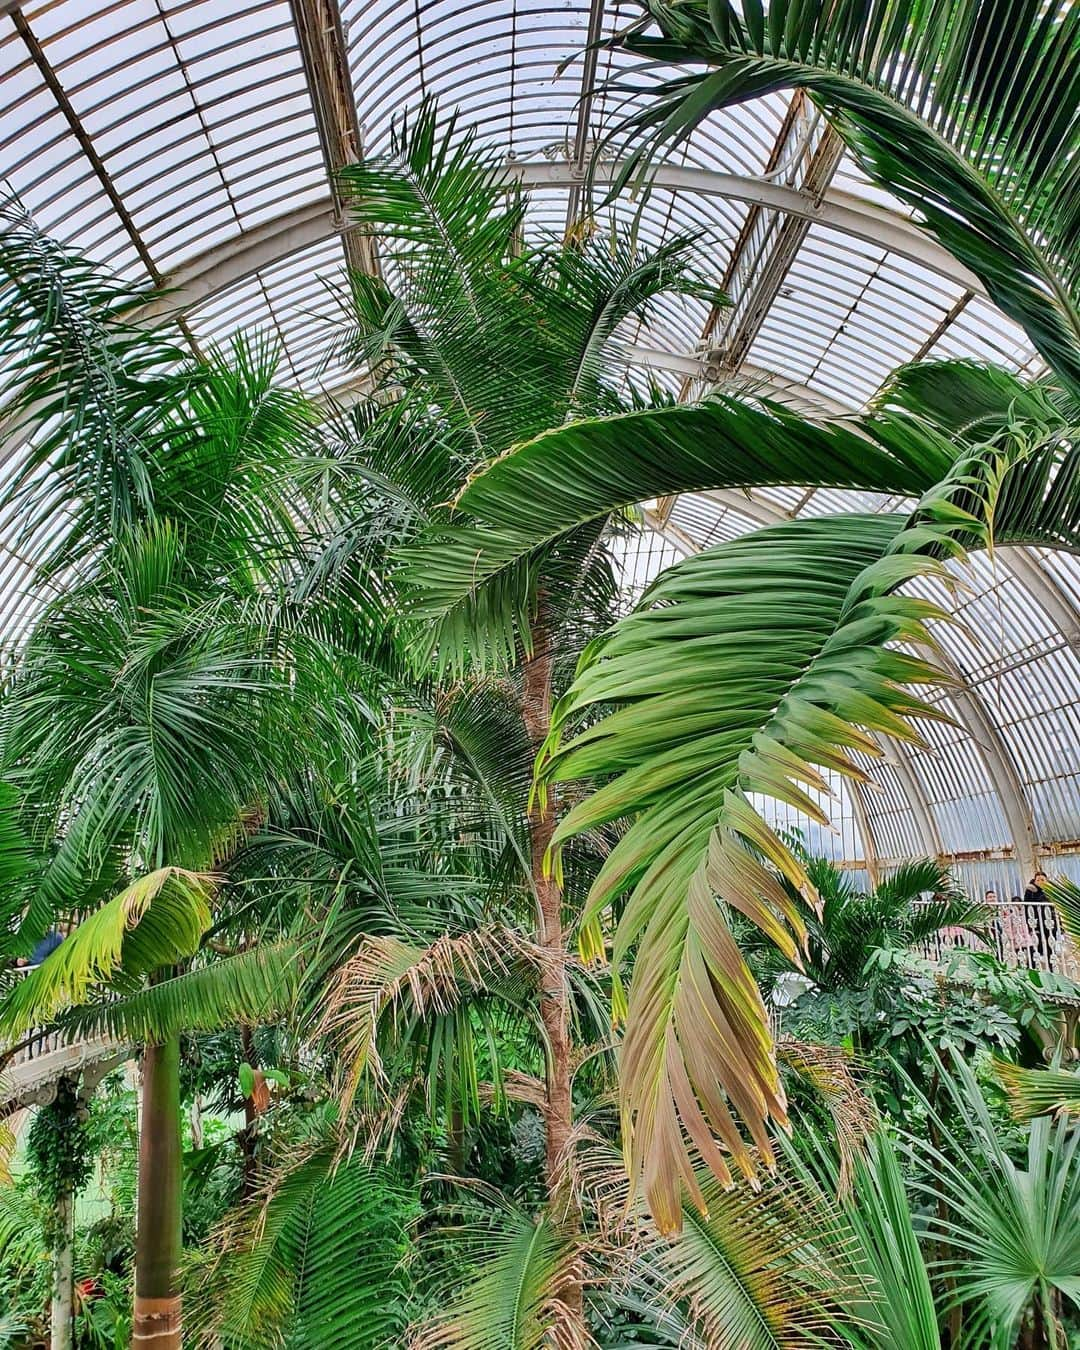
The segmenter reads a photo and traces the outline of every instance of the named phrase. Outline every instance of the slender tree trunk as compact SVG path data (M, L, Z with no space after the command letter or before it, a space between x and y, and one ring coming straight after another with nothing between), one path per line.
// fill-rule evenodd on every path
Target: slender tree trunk
M241 1194L244 1199L250 1198L255 1192L257 1177L256 1139L257 1111L253 1096L249 1095L244 1098L243 1104L245 1123L239 1137L242 1159L242 1173ZM253 1069L257 1068L252 1031L249 1025L241 1023L240 1030L241 1045L245 1060Z
M179 1038L175 1035L162 1045L145 1047L143 1060L142 1113L140 1129L134 1318L131 1350L181 1350L181 1307L178 1280L181 1250L182 1162L179 1066Z
M74 1209L73 1196L69 1188L58 1200L56 1219L56 1248L54 1253L53 1286L50 1310L50 1350L71 1350L73 1342L72 1330L73 1314L73 1227Z
M204 1140L202 1111L201 1106L201 1095L196 1093L192 1101L189 1116L192 1148L197 1151L202 1149Z
M538 906L537 940L545 955L540 1010L549 1045L545 1104L547 1192L553 1215L561 1225L576 1232L580 1217L565 1176L573 1126L572 1085L572 1052L567 975L566 937L563 926L561 888L552 876L545 876L544 861L557 821L555 804L550 797L546 808L535 807L529 821L532 881ZM553 653L547 612L541 597L532 633L533 656L525 666L523 684L523 716L526 732L536 751L550 730L552 694ZM583 1292L578 1280L559 1293L569 1316L579 1323L583 1315Z

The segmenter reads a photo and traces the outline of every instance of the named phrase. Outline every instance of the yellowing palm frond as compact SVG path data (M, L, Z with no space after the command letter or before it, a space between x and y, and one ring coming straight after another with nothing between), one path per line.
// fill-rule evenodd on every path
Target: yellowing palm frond
M13 1039L50 1018L66 1006L83 1003L93 988L122 973L134 978L193 954L211 922L210 902L212 878L176 867L164 867L142 876L86 919L13 989L0 1009L0 1027Z
M907 548L934 537L932 526L878 516L793 522L710 550L674 567L656 583L637 610L583 655L575 684L556 710L552 738L538 762L539 791L552 782L595 776L608 781L564 818L555 836L555 847L577 834L623 817L632 821L597 876L584 918L587 932L620 892L629 892L612 947L616 974L633 958L626 1032L620 1055L623 1131L631 1173L643 1183L657 1225L666 1232L680 1224L682 1186L703 1202L685 1151L684 1134L724 1182L735 1168L751 1176L774 1152L765 1122L786 1123L786 1107L761 996L730 931L728 908L740 911L797 963L804 927L797 907L776 872L809 895L809 880L801 864L749 804L751 792L776 797L824 824L825 815L806 789L826 788L817 764L862 778L848 751L878 752L868 732L918 739L907 718L938 715L901 686L942 680L930 664L884 646L895 640L930 646L926 623L939 614L925 602L890 593L906 577L939 565ZM571 737L571 725L596 709L607 715ZM735 1117L748 1126L756 1153L743 1141Z

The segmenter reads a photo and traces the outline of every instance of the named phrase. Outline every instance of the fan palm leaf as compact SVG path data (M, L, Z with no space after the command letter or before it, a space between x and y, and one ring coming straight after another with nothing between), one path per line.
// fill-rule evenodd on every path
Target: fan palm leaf
M936 1206L938 1194L945 1196L947 1207L930 1214L929 1234L946 1247L945 1270L951 1281L951 1302L963 1305L962 1345L993 1350L1010 1350L1024 1321L1033 1318L1048 1329L1057 1325L1056 1300L1080 1301L1080 1133L1067 1115L1053 1122L1045 1115L1031 1122L1023 1162L1014 1161L1009 1140L991 1114L969 1067L954 1053L950 1071L943 1069L941 1079L949 1106L949 1121L942 1110L932 1111L940 1144L923 1137L908 1139L907 1146L932 1182L921 1183L920 1192Z

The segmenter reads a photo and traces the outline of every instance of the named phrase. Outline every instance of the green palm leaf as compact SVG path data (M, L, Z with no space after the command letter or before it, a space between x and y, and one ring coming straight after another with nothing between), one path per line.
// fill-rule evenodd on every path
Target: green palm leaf
M855 1301L852 1320L843 1330L845 1342L864 1350L940 1350L941 1340L932 1283L913 1223L912 1211L896 1149L885 1133L877 1133L867 1157L858 1164L852 1195L844 1207L861 1269L866 1278L863 1299Z
M710 111L784 89L803 88L819 103L864 172L915 211L927 231L982 280L997 306L1026 329L1036 347L1074 391L1080 390L1080 156L1080 16L1074 4L1037 5L1028 0L854 0L773 0L766 13L757 0L690 0L679 4L642 0L648 18L622 38L622 46L650 60L692 67L692 72L662 82L646 105L625 119L612 135L642 138L616 180L616 191L659 153L681 143Z
M228 1350L266 1350L271 1347L305 1350L339 1347L343 1350L379 1350L400 1342L407 1314L408 1290L405 1269L409 1200L382 1175L353 1160L337 1166L334 1148L323 1147L286 1171L272 1175L262 1196L228 1221L217 1237L218 1259L203 1268L188 1302L199 1345L223 1345Z
M641 502L677 493L774 485L849 488L918 498L951 473L964 453L996 464L1001 480L995 499L993 541L1080 547L1080 442L1075 411L1053 386L1022 381L1011 374L962 360L900 368L866 416L810 422L764 400L757 406L721 395L699 405L663 407L567 423L511 448L470 480L458 497L458 506L483 523L435 527L409 558L405 576L413 586L417 616L432 623L468 602L479 606L505 586L528 557L569 531ZM531 507L524 519L519 504L526 499Z
M102 1036L133 1044L161 1044L179 1031L216 1030L242 1023L251 1024L284 1016L292 1007L298 990L300 971L296 946L286 943L263 943L250 950L219 959L128 994L78 1007L60 1019L61 1032L70 1040Z
M0 355L5 369L0 388L7 430L36 436L0 496L5 507L17 504L21 512L20 543L29 540L41 550L34 560L51 565L78 556L145 514L153 498L155 464L197 375L185 360L186 353L164 331L135 326L130 312L147 297L46 237L17 200L0 195Z
M46 1022L65 1006L84 1002L92 989L122 973L132 979L193 954L211 921L207 878L175 867L163 867L138 879L88 917L11 991L0 1007L0 1025L8 1036L15 1039L32 1027Z
M761 1158L773 1157L765 1120L787 1120L761 996L733 939L725 914L738 909L795 961L804 934L798 907L769 867L809 894L806 871L754 811L747 794L775 796L823 823L825 818L804 787L824 788L817 764L860 777L846 751L855 747L876 754L867 730L917 740L907 718L934 714L900 685L941 679L927 662L884 647L891 640L928 644L925 622L938 614L925 602L889 594L902 580L938 565L906 550L940 536L894 517L874 516L791 522L687 559L656 582L637 611L584 653L575 684L554 712L552 739L537 762L540 791L558 782L593 776L609 781L571 810L556 831L555 844L621 817L632 821L598 874L584 918L583 954L600 955L598 919L621 892L629 892L612 950L616 976L633 955L626 1034L620 1056L623 1125L632 1175L642 1180L656 1221L663 1231L679 1226L681 1184L698 1189L684 1155L683 1131L720 1178L728 1180L732 1166L752 1175L757 1166L721 1094L748 1126ZM599 711L601 719L567 739L570 724Z
M1080 1111L1080 1074L1057 1069L1026 1069L1006 1061L997 1061L994 1066L995 1074L1008 1095L1014 1114L1019 1120L1026 1121L1038 1115L1060 1113L1076 1116Z
M1075 942L1080 942L1080 886L1064 877L1059 877L1045 886L1045 893L1054 905L1067 934Z
M435 1234L430 1244L439 1248L435 1277L449 1287L438 1297L442 1309L416 1329L409 1343L415 1350L539 1350L554 1344L569 1350L587 1350L587 1344L574 1337L573 1326L561 1313L559 1291L573 1280L580 1257L576 1241L562 1233L548 1213L533 1219L489 1187L481 1188L490 1203L473 1206L467 1221Z

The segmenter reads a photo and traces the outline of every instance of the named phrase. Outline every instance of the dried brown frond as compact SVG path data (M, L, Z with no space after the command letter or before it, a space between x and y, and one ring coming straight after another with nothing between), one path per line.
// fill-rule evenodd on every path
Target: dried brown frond
M841 1048L805 1042L789 1037L781 1037L776 1044L777 1058L814 1088L829 1111L833 1122L840 1158L837 1194L842 1198L849 1196L857 1162L866 1156L867 1145L878 1124L877 1113L872 1100L863 1089L856 1074L852 1057Z
M512 929L500 924L456 936L444 934L426 948L394 937L367 937L355 955L341 968L327 995L325 1010L314 1035L328 1038L335 1044L345 1067L345 1079L341 1094L344 1108L348 1109L366 1070L382 1079L382 1063L378 1048L378 1032L384 1018L407 1008L409 1013L420 1017L451 1012L463 999L526 968L536 971L542 967L542 952Z

